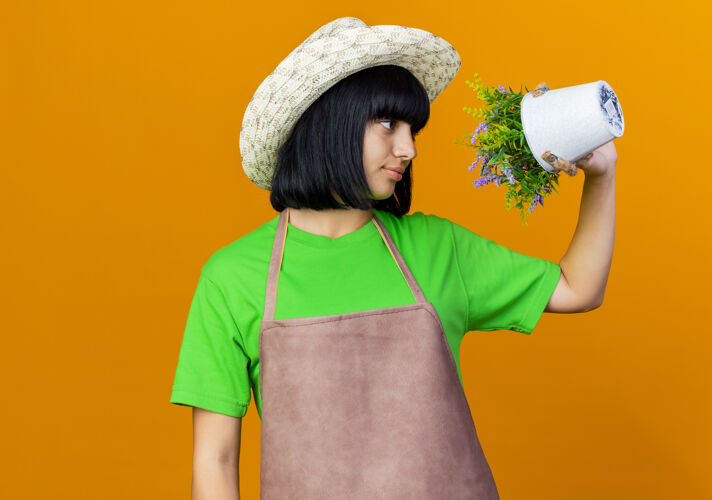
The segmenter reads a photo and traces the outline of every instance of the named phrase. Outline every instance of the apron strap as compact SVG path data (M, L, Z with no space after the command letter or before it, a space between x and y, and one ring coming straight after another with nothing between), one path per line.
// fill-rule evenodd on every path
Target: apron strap
M289 206L281 212L279 217L268 270L264 315L263 320L273 320L275 311L277 286L279 273L283 257L289 214ZM408 285L417 303L425 303L426 299L423 293L406 263L381 220L373 213L372 220Z
M374 213L372 219L382 237L408 285L417 303L423 303L427 302L425 297L422 291L390 235L382 221Z

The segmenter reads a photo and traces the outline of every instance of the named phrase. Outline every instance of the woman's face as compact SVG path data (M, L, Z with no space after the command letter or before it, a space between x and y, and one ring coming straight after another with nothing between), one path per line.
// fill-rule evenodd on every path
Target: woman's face
M396 183L403 177L397 172L402 172L410 166L410 162L417 154L409 123L384 119L378 119L367 124L364 137L363 154L363 162L365 173L371 193L372 198L379 200L388 198L393 194Z

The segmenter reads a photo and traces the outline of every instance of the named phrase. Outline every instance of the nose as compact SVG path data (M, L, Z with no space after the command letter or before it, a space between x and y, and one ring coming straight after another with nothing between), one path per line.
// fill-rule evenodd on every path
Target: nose
M411 132L410 126L404 123L396 135L393 148L393 152L395 156L400 158L405 163L417 156L417 152Z

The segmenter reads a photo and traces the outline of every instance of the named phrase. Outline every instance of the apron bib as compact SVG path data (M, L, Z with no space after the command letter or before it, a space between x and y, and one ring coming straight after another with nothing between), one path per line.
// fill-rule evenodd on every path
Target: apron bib
M374 214L372 219L412 292L417 303L400 306L324 316L274 319L278 277L283 255L289 212L288 207L279 216L268 273L265 308L259 334L260 388L262 396L260 498L264 500L287 499L400 499L499 500L493 476L482 450L468 404L442 324L432 302L428 302L381 220Z

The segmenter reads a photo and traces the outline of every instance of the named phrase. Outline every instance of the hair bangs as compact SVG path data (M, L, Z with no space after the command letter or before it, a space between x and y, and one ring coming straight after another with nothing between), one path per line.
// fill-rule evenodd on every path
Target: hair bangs
M368 115L369 120L388 119L403 121L409 124L414 135L424 128L430 117L430 102L427 92L419 80L406 69L399 66L388 65L379 67L379 71L375 73L376 77L367 81L371 87Z

